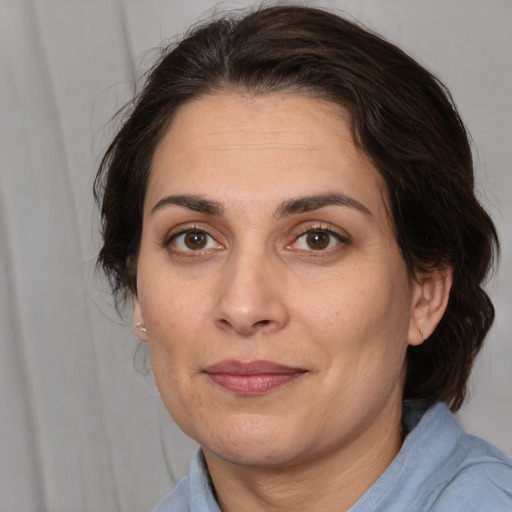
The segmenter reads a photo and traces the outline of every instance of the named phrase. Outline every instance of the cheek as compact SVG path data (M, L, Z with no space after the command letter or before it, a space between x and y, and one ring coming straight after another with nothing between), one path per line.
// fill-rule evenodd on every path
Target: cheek
M407 336L409 324L411 294L407 279L399 269L384 279L384 269L381 271L353 274L337 281L337 287L333 284L322 289L318 289L301 302L301 310L297 316L302 319L302 328L307 330L323 352L326 361L342 370L367 375L388 371L395 376L402 366L407 345Z
M370 278L367 283L364 276L354 279L346 279L335 288L318 289L313 293L303 294L303 298L296 302L295 308L302 310L297 314L319 333L338 331L340 336L347 337L358 332L380 331L384 334L403 330L409 319L409 303L406 289L403 294L391 283L378 286L378 281Z
M198 340L203 339L204 321L205 317L204 306L192 295L171 288L163 290L161 285L152 293L140 297L145 321L148 329L148 345L154 377L162 399L174 419L180 424L184 421L185 413L189 408L203 407L201 395L196 392L191 380L197 375L198 355L201 349L198 345Z
M150 354L152 370L157 384L163 399L166 404L172 397L173 392L183 379L179 377L191 366L190 360L194 360L193 355L194 345L193 340L197 339L201 324L201 305L194 296L184 293L184 289L170 285L164 285L163 281L151 283L147 280L140 279L142 285L139 290L139 300L141 311L148 333L148 346Z
M200 329L202 325L210 307L208 302L211 295L196 282L185 282L173 275L167 275L163 272L157 272L147 278L143 274L140 279L139 298L142 314L147 327L151 330L152 337L164 340L171 337L189 336Z

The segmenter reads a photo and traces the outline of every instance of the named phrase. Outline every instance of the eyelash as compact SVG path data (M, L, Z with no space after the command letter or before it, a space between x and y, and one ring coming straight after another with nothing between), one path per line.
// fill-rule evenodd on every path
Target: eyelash
M349 238L340 234L329 227L322 225L315 224L300 230L294 237L292 242L285 247L287 249L306 254L307 252L312 257L336 251L340 245L347 245L351 242ZM218 246L212 250L220 250L225 247L220 243L207 231L194 225L189 227L183 228L178 231L170 233L161 245L176 254L187 256L200 256L211 251L212 247L206 247L213 241ZM185 237L193 234L198 234L206 237L205 245L197 249L172 247L180 237ZM310 246L307 248L301 248L293 247L303 238L314 234L325 235L329 238L325 247L314 248ZM334 247L330 247L334 239L336 243ZM181 243L186 244L185 239Z
M211 248L206 248L202 247L195 249L173 249L171 246L181 237L186 237L187 235L196 234L202 235L206 237L205 245L207 245L213 241L223 249L223 245L216 241L214 237L205 230L195 226L191 226L175 232L172 232L167 236L162 245L166 248L170 248L174 252L183 255L199 255L203 254L207 251L211 250ZM182 243L186 243L184 239ZM216 250L220 250L217 247Z
M322 225L313 225L301 230L295 237L292 243L286 247L300 252L308 253L312 253L311 256L321 256L322 254L334 252L341 245L347 245L350 243L350 239L346 236L344 236L330 228ZM326 247L303 249L298 248L294 249L291 246L295 244L302 238L316 234L320 234L329 236L328 242ZM334 247L330 247L333 238L337 242Z

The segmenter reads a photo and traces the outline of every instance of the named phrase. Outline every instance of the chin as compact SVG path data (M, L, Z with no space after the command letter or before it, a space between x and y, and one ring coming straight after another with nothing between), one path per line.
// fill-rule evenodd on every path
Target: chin
M248 418L240 418L236 421L230 422L230 425L215 432L210 431L208 436L195 438L205 452L213 453L216 457L234 465L257 467L265 467L280 466L292 464L297 457L299 448L290 441L298 438L290 434L289 429L270 421L268 416L262 417L260 421L256 421L253 414Z
M211 449L207 447L202 447L203 451L212 453L218 458L232 465L257 468L257 467L274 468L292 465L297 460L286 448L281 446L277 447L269 446L262 442L256 444L239 448L231 446L222 446Z

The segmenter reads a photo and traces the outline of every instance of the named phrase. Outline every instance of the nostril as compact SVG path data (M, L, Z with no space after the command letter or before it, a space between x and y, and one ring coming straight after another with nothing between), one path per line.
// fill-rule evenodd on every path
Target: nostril
M228 318L219 318L216 322L218 327L222 329L233 329L245 336L252 335L261 330L266 330L267 327L273 324L272 320L268 319L257 321L253 323L249 322L248 323L242 322L238 323L234 321L233 322Z
M278 296L269 296L268 289L261 290L256 286L251 285L251 292L247 292L245 286L243 295L236 289L229 289L222 294L212 311L212 318L216 327L226 332L235 332L245 337L257 334L269 334L283 328L288 322L288 312L285 305Z

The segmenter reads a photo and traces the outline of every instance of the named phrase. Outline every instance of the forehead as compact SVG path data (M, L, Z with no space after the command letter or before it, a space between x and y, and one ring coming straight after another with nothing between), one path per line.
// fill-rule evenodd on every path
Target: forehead
M352 143L348 114L342 107L327 101L289 93L252 96L228 92L206 95L186 103L178 109L167 132L157 149L156 159L160 149L166 144L179 154L184 142L194 142L205 148L215 148L236 149L237 145L263 149L306 149L310 151L322 151L332 142L325 137L326 133L334 131L345 140ZM198 140L190 141L190 136L198 137Z
M158 196L167 193L190 193L221 196L228 202L235 197L239 199L284 200L288 197L323 192L336 189L364 203L369 203L369 209L378 215L386 215L385 187L382 178L366 155L356 148L353 142L348 114L339 106L327 101L291 94L274 94L255 97L237 94L222 93L202 97L184 104L178 111L154 155L148 190L148 206L158 200Z

